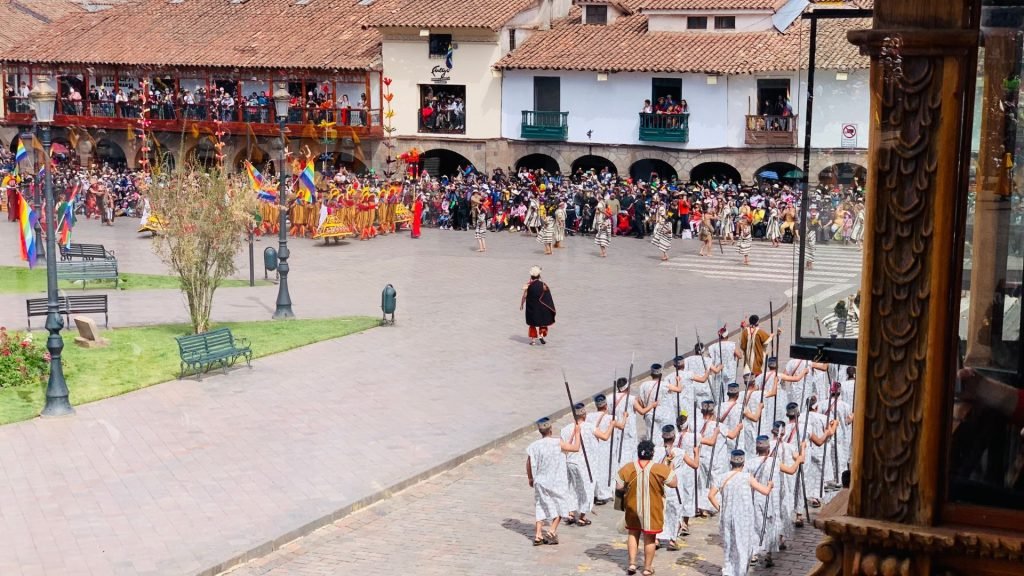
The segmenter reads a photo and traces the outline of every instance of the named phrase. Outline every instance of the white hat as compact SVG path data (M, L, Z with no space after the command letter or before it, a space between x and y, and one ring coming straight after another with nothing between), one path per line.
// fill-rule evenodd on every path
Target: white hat
M541 274L541 268L538 266L533 266L530 270L530 276L534 278L539 277Z

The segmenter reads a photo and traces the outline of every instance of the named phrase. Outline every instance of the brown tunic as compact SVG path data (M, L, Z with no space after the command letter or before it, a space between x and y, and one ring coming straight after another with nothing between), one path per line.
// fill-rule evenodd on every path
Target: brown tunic
M762 371L762 367L766 343L770 337L768 333L757 327L753 340L753 345L750 344L750 326L741 331L740 346L741 353L744 355L744 367L749 368L752 374L759 375Z
M617 481L625 485L625 521L627 529L633 531L642 531L649 534L656 534L663 530L665 506L665 483L675 477L675 470L664 464L647 461L635 461L626 464L619 470Z

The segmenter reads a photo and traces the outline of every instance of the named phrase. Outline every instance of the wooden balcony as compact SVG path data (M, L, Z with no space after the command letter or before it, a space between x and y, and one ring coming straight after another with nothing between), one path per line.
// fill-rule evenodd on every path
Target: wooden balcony
M688 113L682 114L666 114L646 113L640 112L639 140L643 141L688 143Z
M238 106L228 109L202 104L196 104L183 107L161 104L146 107L146 114L153 131L212 133L215 121L220 120L222 129L229 134L243 135L249 132L258 136L275 136L279 134L279 126L275 118L274 106ZM331 130L338 138L382 136L379 109L361 110L349 108L318 108L292 107L285 123L292 137L304 137L319 138L324 136L323 130ZM137 126L143 108L137 105L102 101L73 103L62 101L54 118L54 126L126 130ZM23 98L9 98L5 100L6 111L5 124L27 126L33 123L33 115ZM329 129L321 123L334 123Z
M795 147L797 143L798 129L797 116L753 115L747 115L746 120L745 143L750 146L781 147Z
M552 111L522 111L521 137L525 139L556 141L566 141L568 136L568 112Z

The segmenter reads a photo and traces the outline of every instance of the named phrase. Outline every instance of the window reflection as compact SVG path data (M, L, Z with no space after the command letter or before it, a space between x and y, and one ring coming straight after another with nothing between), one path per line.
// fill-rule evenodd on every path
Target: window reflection
M973 158L966 221L959 337L962 368L958 376L954 411L950 495L953 501L1005 508L1024 509L1024 444L1021 437L1024 414L1017 409L1021 401L1021 348L1020 344L1022 249L1024 226L1022 173L1014 167L1023 160L1021 146L1024 141L1020 123L1021 55L1024 50L1024 8L984 8L983 14L972 144Z

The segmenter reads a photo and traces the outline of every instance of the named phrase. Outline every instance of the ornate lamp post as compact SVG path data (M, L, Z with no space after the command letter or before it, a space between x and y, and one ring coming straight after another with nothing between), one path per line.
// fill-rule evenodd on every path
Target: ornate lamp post
M292 304L287 284L289 268L288 262L289 252L287 244L287 213L285 176L286 158L285 131L291 97L284 83L278 83L273 95L274 104L279 126L282 148L279 170L279 244L278 255L279 289L275 311L273 315L273 319L293 318Z
M49 417L73 415L74 411L69 400L69 392L63 373L61 355L64 345L60 331L65 326L59 311L57 282L55 224L54 220L55 208L52 169L50 155L52 143L50 129L54 116L56 93L49 85L49 77L41 77L34 83L29 99L33 107L41 141L46 152L44 177L45 199L47 296L47 314L45 326L49 334L46 346L50 355L50 365L45 404L40 416Z

